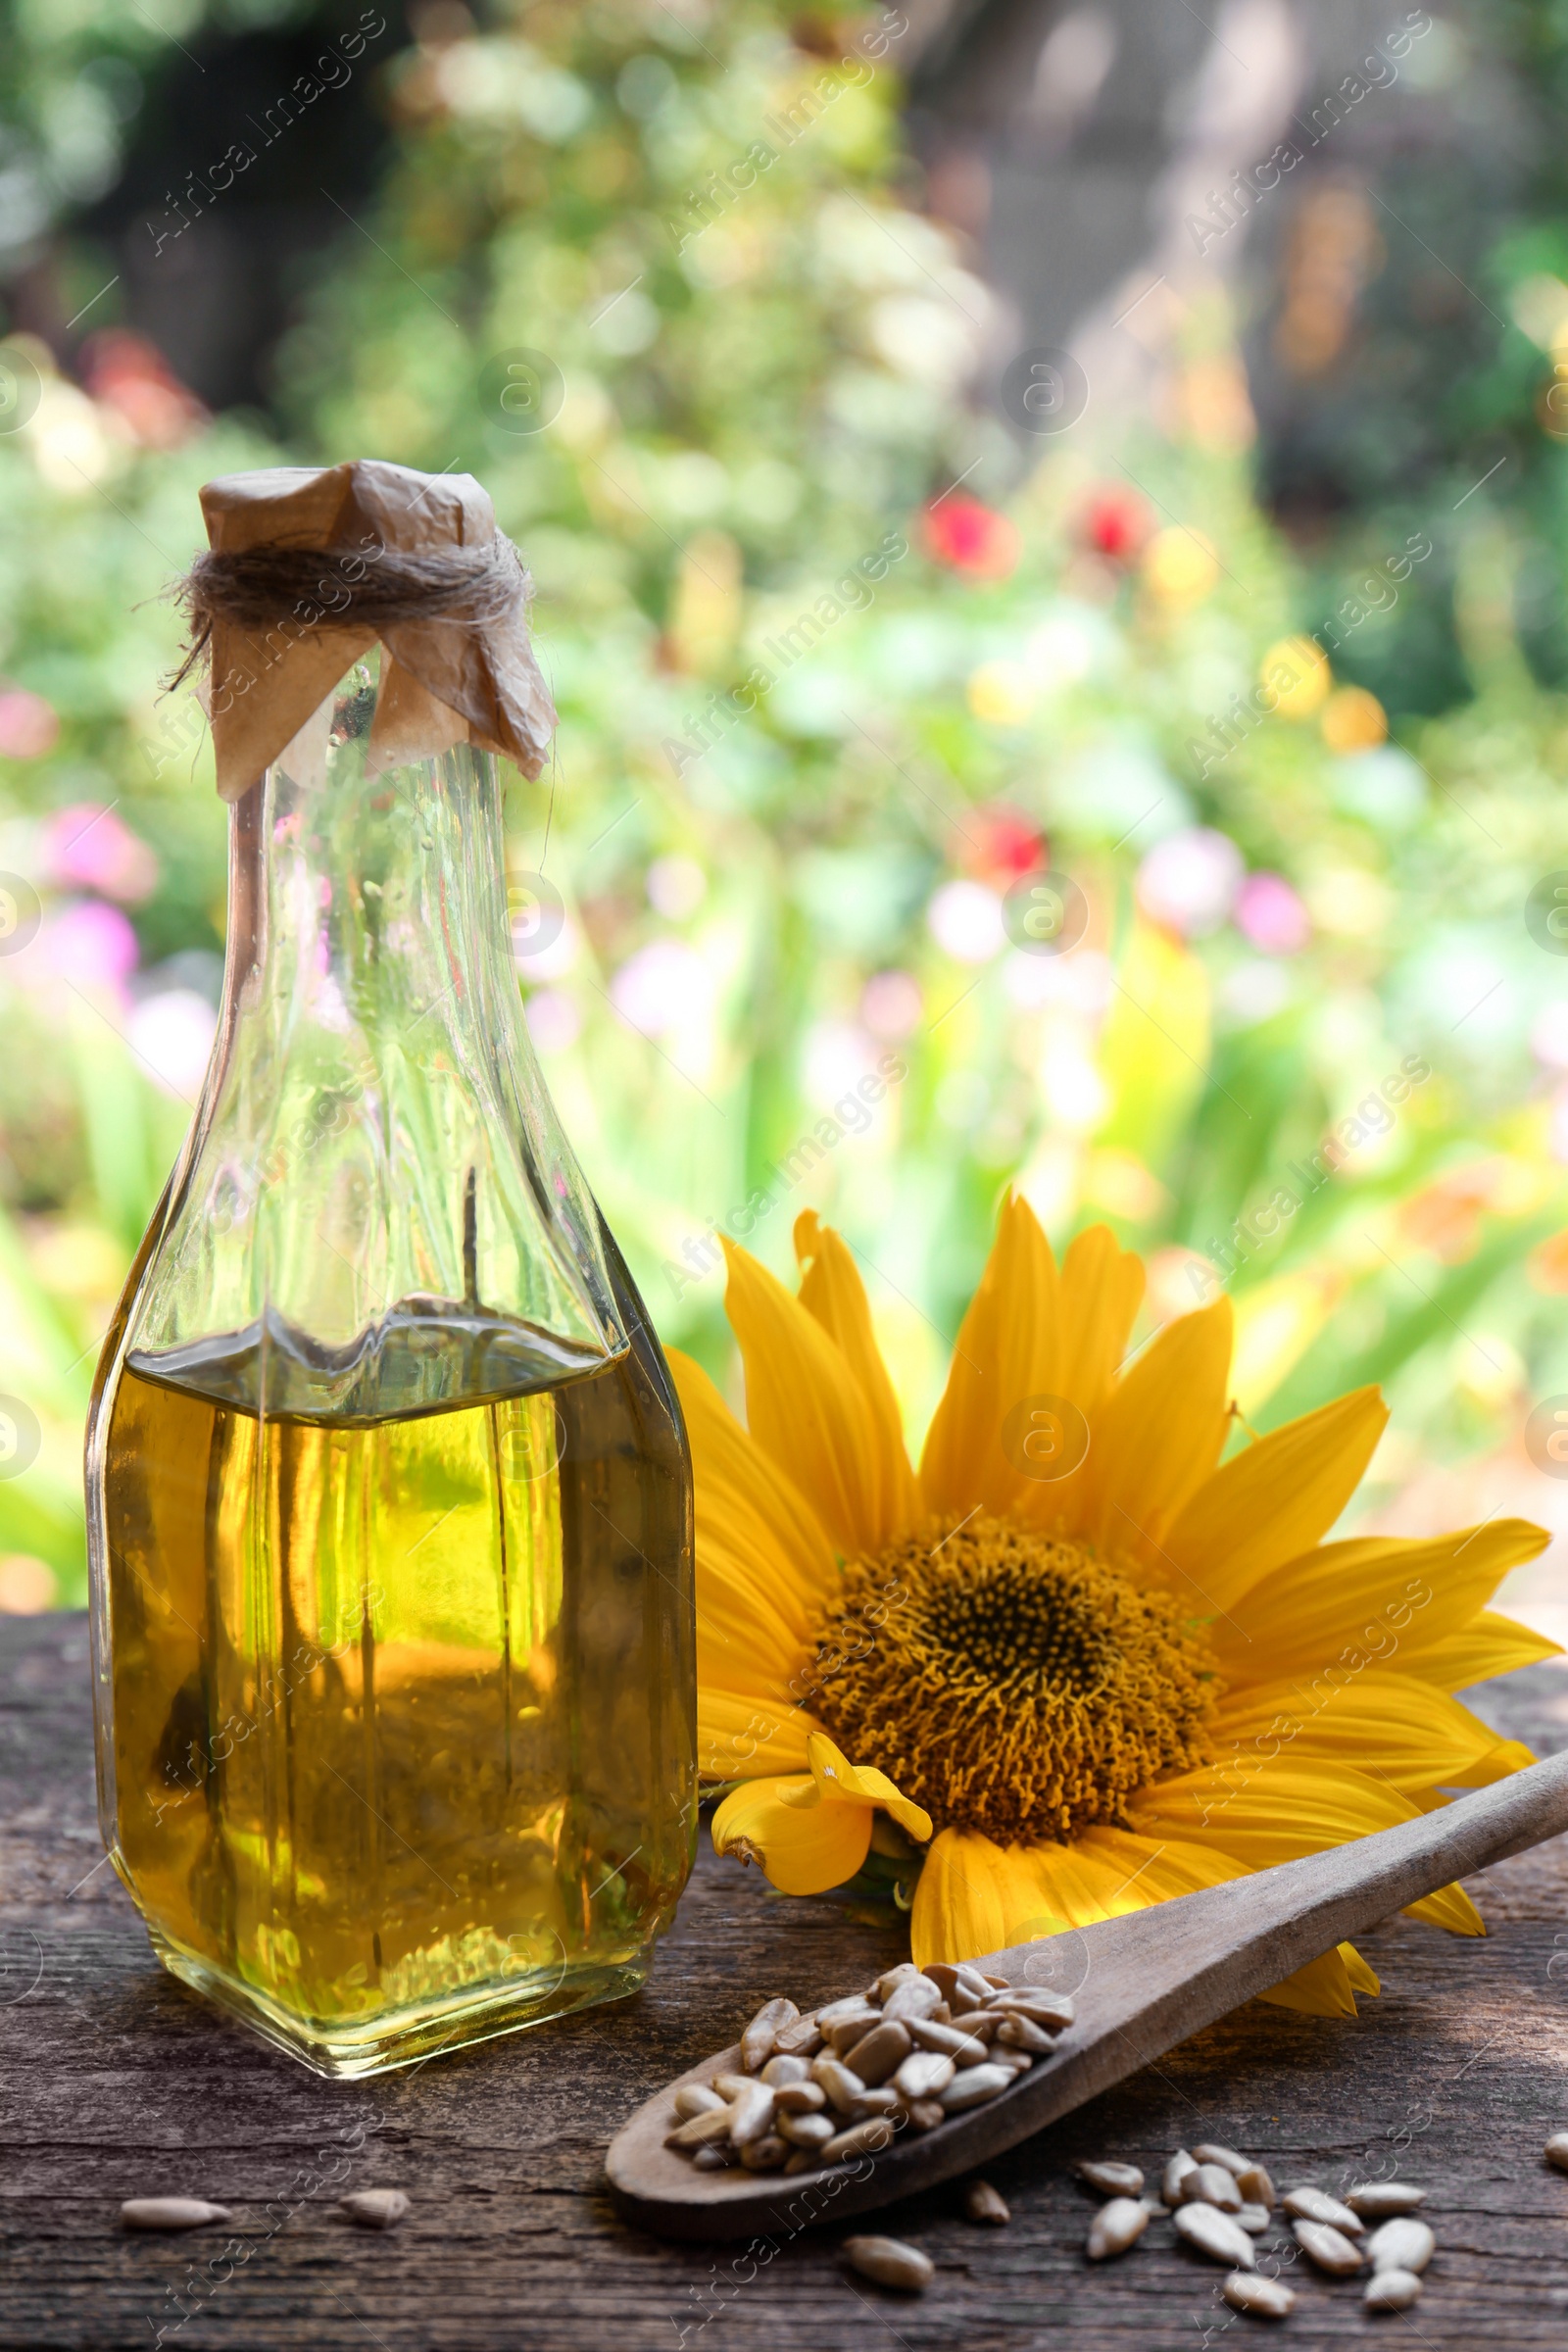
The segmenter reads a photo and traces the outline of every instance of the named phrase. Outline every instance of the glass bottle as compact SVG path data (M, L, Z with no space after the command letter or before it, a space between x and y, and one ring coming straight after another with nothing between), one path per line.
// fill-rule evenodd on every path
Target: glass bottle
M511 950L497 766L469 746L379 774L366 758L379 656L371 652L334 696L323 774L292 774L280 759L231 808L228 950L220 1019L193 1128L140 1250L102 1354L88 1429L87 1476L101 1821L113 1858L169 1968L323 2074L363 2075L636 1989L691 1867L696 1820L690 1457L674 1391L637 1293L559 1128L527 1037Z

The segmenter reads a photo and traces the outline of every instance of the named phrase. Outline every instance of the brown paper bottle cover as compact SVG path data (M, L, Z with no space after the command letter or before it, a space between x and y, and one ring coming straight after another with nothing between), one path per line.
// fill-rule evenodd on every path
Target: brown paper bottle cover
M211 625L209 698L219 793L234 801L305 730L352 664L380 639L385 655L368 752L373 768L407 763L466 743L512 758L526 776L537 777L547 757L556 713L533 657L526 622L526 578L517 565L517 594L482 618L414 611L371 626L355 618L355 588L385 555L404 557L485 551L516 559L497 530L491 499L471 475L427 475L386 462L359 460L320 469L282 467L222 477L204 486L201 500L211 550L218 557L279 549L323 557L316 600L303 599L264 625L215 612Z

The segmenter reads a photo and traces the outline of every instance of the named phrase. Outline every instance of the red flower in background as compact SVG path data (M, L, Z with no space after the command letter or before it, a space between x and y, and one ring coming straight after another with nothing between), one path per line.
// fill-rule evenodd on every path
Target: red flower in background
M1047 863L1045 836L1029 817L1009 805L998 803L966 811L956 843L957 860L966 871L1004 890L1013 880Z
M1151 534L1153 518L1146 501L1137 494L1113 483L1095 488L1078 519L1078 534L1082 545L1113 563L1130 564L1136 560Z
M94 400L115 412L128 428L132 438L144 448L173 450L192 437L208 420L208 411L173 373L155 345L142 336L122 329L108 329L90 337L82 353L82 381Z
M1008 517L963 494L953 492L932 503L924 512L923 520L927 551L937 562L976 579L1001 581L1010 576L1018 562L1023 548L1018 528Z

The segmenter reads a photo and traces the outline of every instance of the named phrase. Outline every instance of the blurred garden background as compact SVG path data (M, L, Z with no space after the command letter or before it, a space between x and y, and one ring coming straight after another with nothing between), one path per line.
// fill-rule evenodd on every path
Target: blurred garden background
M1511 1510L1568 1529L1568 21L1546 0L1449 11L1236 0L1207 11L957 0L838 14L749 0L6 0L0 60L0 1392L24 1412L0 1494L0 1608L84 1598L79 1438L99 1339L198 1095L222 965L225 827L198 704L161 691L180 642L167 589L199 543L198 484L247 466L368 456L479 475L535 574L538 648L562 713L554 769L510 797L518 978L547 1081L662 1333L730 1379L717 1227L789 1272L793 1215L816 1207L856 1248L916 1444L1007 1184L1024 1191L1058 1243L1101 1218L1151 1261L1146 1329L1227 1286L1238 1309L1237 1403L1262 1429L1363 1380L1385 1384L1395 1415L1358 1510L1404 1533ZM1568 1634L1552 1553L1508 1597L1544 1631Z

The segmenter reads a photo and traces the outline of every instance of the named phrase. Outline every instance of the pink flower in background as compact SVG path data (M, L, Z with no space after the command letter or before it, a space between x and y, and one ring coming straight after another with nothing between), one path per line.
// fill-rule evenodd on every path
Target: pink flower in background
M193 989L173 988L145 998L132 1011L127 1026L127 1039L139 1061L163 1091L192 1103L202 1085L217 1026L217 1014L211 1004Z
M568 1050L575 1042L582 1027L582 1016L576 1002L563 990L544 988L534 992L526 999L525 1015L531 1040L538 1053L547 1056Z
M1139 870L1136 895L1143 911L1152 920L1189 937L1213 931L1228 913L1245 870L1241 854L1227 836L1210 828L1192 827L1171 835L1148 854Z
M993 889L972 880L954 880L937 889L927 910L927 924L938 945L956 960L970 965L990 961L1006 944L1001 899Z
M0 687L0 755L15 759L29 759L42 756L52 749L59 736L60 722L52 707L42 698L24 689Z
M124 904L141 904L156 887L159 871L156 854L112 809L100 804L82 803L58 810L45 827L44 850L49 873L58 888L93 890Z
M81 989L120 992L138 961L138 944L131 923L119 908L98 901L81 901L63 906L47 924L37 944L36 960L47 974Z
M920 1022L923 1010L923 998L919 983L910 973L898 969L887 969L874 974L865 982L860 1001L860 1016L866 1028L879 1038L897 1040L910 1035Z
M1310 919L1302 901L1284 877L1265 869L1250 874L1243 882L1235 900L1232 919L1252 946L1264 954L1291 955L1304 949L1310 937Z
M659 939L636 951L614 975L610 992L614 1008L628 1024L646 1036L664 1036L706 1015L712 997L712 980L707 966L694 950L675 940Z

